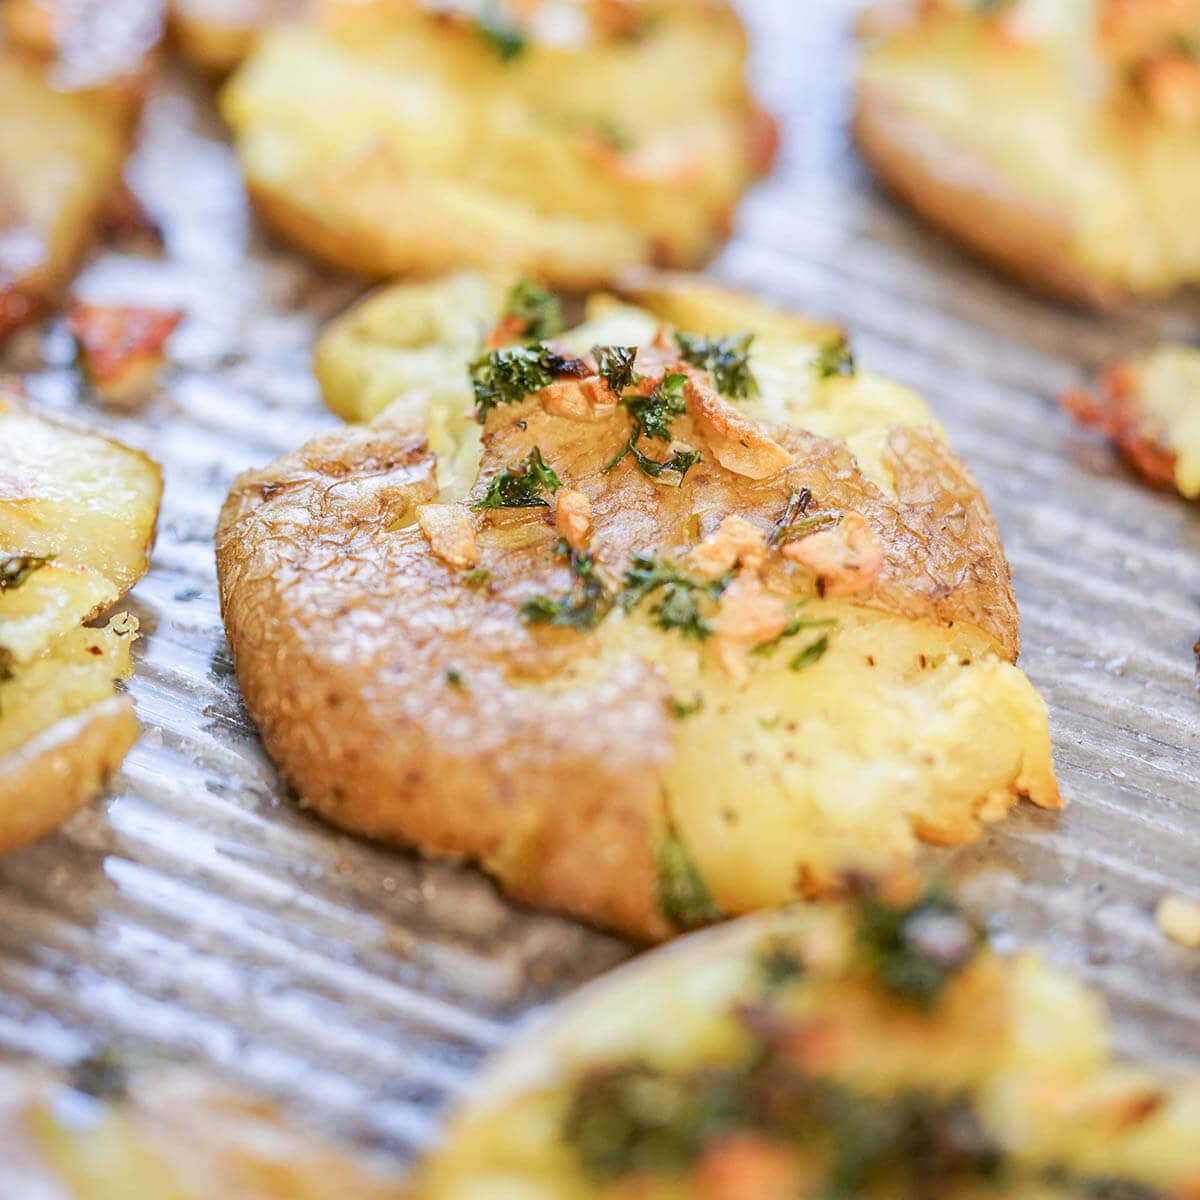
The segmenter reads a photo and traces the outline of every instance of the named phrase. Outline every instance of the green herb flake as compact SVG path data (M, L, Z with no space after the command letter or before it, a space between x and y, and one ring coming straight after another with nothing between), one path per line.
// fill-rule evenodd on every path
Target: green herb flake
M508 64L522 56L528 48L529 40L521 29L505 20L494 10L485 13L476 19L475 26L480 37L496 55L502 63Z
M563 331L565 324L562 307L557 297L537 284L527 280L520 280L510 290L502 317L521 323L523 337L531 341L540 342L554 337Z
M568 558L576 582L571 591L557 599L537 594L524 602L520 610L522 618L530 625L550 625L572 628L584 633L597 627L613 608L616 599L596 574L594 558L590 551L573 551L564 539L557 544L556 552Z
M539 343L529 346L510 346L490 352L475 360L470 369L478 422L483 425L488 414L498 407L519 402L528 395L548 386L561 374L573 368L573 363Z
M677 629L686 637L704 640L712 634L712 628L701 611L704 599L717 600L730 582L728 575L714 581L703 580L690 574L669 560L635 555L626 572L621 599L622 607L628 612L650 596L660 591L663 595L650 611L658 625L665 630Z
M497 475L492 479L483 498L471 506L474 511L511 508L550 507L543 497L544 492L555 493L562 485L558 475L545 461L538 447L534 448L520 463Z
M452 667L446 670L445 675L445 679L448 686L461 690L466 688L464 676L460 670Z
M803 961L798 953L780 940L769 944L761 950L758 959L758 973L765 991L773 991L798 981L804 977L805 973Z
M683 720L702 711L704 704L704 696L698 692L691 701L686 703L674 697L670 697L667 702L668 708L672 716L677 720Z
M0 558L0 591L18 588L26 582L30 576L53 561L52 556L40 556L23 555Z
M756 644L750 652L757 655L771 655L785 639L789 639L806 630L836 626L837 621L831 618L815 619L810 619L799 617L793 617L788 622L782 632L775 637L767 641Z
M719 393L733 400L747 399L759 394L759 386L749 364L749 356L754 334L747 333L718 338L708 338L676 331L675 337L682 356L689 364L710 373Z
M823 635L799 651L789 662L789 669L798 672L806 669L817 663L825 654L829 647L829 635Z
M607 346L598 346L593 348L592 353L597 365L597 371L605 380L611 390L619 396L636 382L638 378L635 368L637 353L637 347Z
M689 470L702 458L699 450L679 449L667 460L657 460L645 454L637 444L644 437L668 442L672 441L671 424L686 412L685 389L688 377L679 372L667 372L648 396L633 395L622 398L622 403L630 413L633 423L630 439L622 449L601 471L606 474L615 468L627 455L632 454L640 470L646 475L656 479L668 472L677 473L680 484Z
M490 582L491 576L491 572L487 568L479 567L475 567L465 572L462 576L462 582L467 586L473 588L481 588L485 586Z
M677 836L671 832L659 844L657 855L658 901L660 911L680 929L690 930L722 920L724 915L716 906L693 860Z
M813 368L819 379L826 380L836 378L852 378L857 372L856 361L847 338L844 336L822 345L813 361Z
M635 142L629 131L610 118L601 116L592 121L592 131L599 140L619 155L633 150Z
M877 896L870 896L861 904L855 937L860 955L881 985L893 996L922 1010L933 1008L949 981L967 966L987 940L984 931L969 919L947 893L935 884L913 905L906 907L892 905Z

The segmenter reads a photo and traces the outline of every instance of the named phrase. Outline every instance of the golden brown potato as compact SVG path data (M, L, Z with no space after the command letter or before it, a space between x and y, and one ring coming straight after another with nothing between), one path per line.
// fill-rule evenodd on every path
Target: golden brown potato
M114 683L131 675L130 649L138 622L127 614L113 618L104 630L79 627L117 602L146 570L161 493L160 469L145 456L102 437L51 422L0 398L0 439L8 450L0 465L0 851L14 850L48 833L103 788L138 736L131 700L114 692Z
M703 307L694 307L692 336L676 335L653 313L598 297L584 326L540 346L503 345L473 367L480 426L462 395L468 371L401 397L371 424L327 435L237 482L220 516L216 551L224 616L245 699L274 758L310 808L347 829L481 863L515 896L645 937L837 887L848 870L889 870L911 860L918 842L969 842L1022 795L1057 806L1044 704L1015 666L1019 628L1007 567L988 506L914 394L857 368L844 341L806 342L780 318L747 350L740 336L704 342ZM412 305L408 325L461 289L441 293L407 287L368 300L369 313ZM759 306L725 294L711 317L721 329L739 304L750 317ZM481 346L513 327L511 304ZM696 291L666 291L669 304L698 303ZM554 325L548 309L524 303L540 325ZM360 387L384 401L368 368Z
M1120 453L1146 481L1157 487L1171 487L1190 500L1200 497L1200 350L1190 346L1166 344L1137 359L1112 366L1103 373L1094 392L1074 391L1064 396L1064 405L1081 423L1101 429L1112 441Z
M278 1200L398 1200L401 1193L395 1181L282 1114L275 1105L179 1070L126 1072L110 1055L81 1062L70 1081L16 1068L0 1069L0 1142L4 1147L4 1180L12 1196L61 1200Z
M185 57L198 66L216 73L228 72L245 58L262 32L281 22L304 14L311 6L310 0L171 0L171 23L175 39Z
M412 1200L787 1200L834 1195L852 1200L896 1200L917 1195L951 1199L1086 1200L1090 1197L1189 1200L1200 1186L1200 1077L1166 1077L1112 1058L1103 1004L1080 983L1031 954L1001 959L946 893L860 898L852 904L813 906L741 921L644 957L567 1002L549 1022L507 1050L485 1074L416 1181Z
M118 0L112 3L83 5L65 0L0 0L0 338L57 300L118 189L138 105L161 29L161 5L154 0Z
M467 17L464 5L432 8L402 0L345 1L324 6L322 19L265 34L223 93L222 108L235 136L249 187L266 219L288 238L339 267L376 277L474 267L531 273L567 286L588 287L638 263L693 265L705 260L727 236L741 193L770 165L775 149L774 125L755 104L745 84L745 36L733 9L722 0L571 1L497 5L491 16Z
M1192 0L1092 0L1082 4L1047 5L1028 0L991 7L914 1L884 7L866 22L868 42L859 81L855 129L859 146L887 183L917 210L992 261L1033 285L1070 300L1104 306L1131 294L1163 293L1200 279L1200 243L1193 218L1200 196L1200 60L1189 40L1198 28Z

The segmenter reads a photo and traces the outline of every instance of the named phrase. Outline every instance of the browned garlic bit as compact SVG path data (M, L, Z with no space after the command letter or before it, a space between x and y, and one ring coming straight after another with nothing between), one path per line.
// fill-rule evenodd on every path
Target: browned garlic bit
M787 451L762 431L760 427L731 403L723 399L695 369L681 368L689 376L686 392L688 412L697 428L708 440L720 465L735 474L758 480L772 477L790 465L791 457Z
M822 596L837 596L854 594L868 588L878 575L883 565L884 551L880 537L859 513L849 512L842 516L835 527L813 533L784 547L783 556L815 571Z
M449 566L459 568L472 568L478 564L478 552L473 524L469 513L463 506L454 504L426 504L417 506L415 511L418 524L429 543L434 554Z

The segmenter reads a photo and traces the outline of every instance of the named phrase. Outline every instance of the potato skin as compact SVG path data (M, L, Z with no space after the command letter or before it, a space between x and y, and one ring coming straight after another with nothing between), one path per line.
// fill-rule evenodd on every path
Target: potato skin
M16 750L0 758L0 854L18 850L48 835L103 790L141 733L129 696L114 696L53 725Z
M670 714L677 654L699 654L640 616L606 621L592 632L527 624L520 609L533 596L562 596L573 584L549 507L489 511L474 517L479 564L489 576L474 587L432 553L411 511L438 498L437 464L411 396L370 424L330 434L236 482L217 525L217 560L222 609L242 691L269 752L307 806L341 827L441 856L479 861L515 896L653 941L676 931L660 909L657 852L671 822L664 796L682 725ZM845 443L789 424L762 423L789 465L771 478L755 481L722 468L693 417L681 417L672 431L682 443L705 447L682 488L664 487L643 476L630 457L606 472L630 434L625 415L586 423L551 415L535 395L491 413L483 430L483 458L469 499L479 500L495 475L539 449L567 487L585 496L604 574L619 582L634 555L651 550L678 557L732 512L768 531L802 487L835 510L859 513L881 545L878 575L853 601L855 612L880 613L912 623L914 651L895 682L944 660L950 673L973 670L961 659L979 655L1010 674L1001 687L1020 692L1028 762L996 767L976 792L949 787L945 811L911 819L895 837L953 844L971 839L1024 791L1047 808L1058 805L1041 701L1011 665L1019 650L1018 620L1008 569L992 515L965 467L929 428L900 425L881 431L893 492L871 482ZM810 895L836 888L852 837L794 885ZM780 560L771 578L784 595L817 603L817 578ZM748 693L715 682L713 705L753 703L753 680ZM874 832L879 859L903 858L908 850ZM741 896L735 882L725 888L729 912L763 902ZM712 814L687 815L711 852L703 826ZM771 669L792 680L784 653Z

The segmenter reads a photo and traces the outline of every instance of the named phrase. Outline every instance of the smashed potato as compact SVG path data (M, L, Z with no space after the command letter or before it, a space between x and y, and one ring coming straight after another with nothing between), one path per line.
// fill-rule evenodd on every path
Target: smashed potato
M14 1068L0 1069L0 1143L5 1147L4 1178L12 1196L80 1200L330 1200L399 1200L399 1187L376 1170L281 1114L275 1105L181 1071L126 1070L111 1052L82 1061L68 1080Z
M327 435L236 482L218 523L217 557L223 613L243 693L270 753L309 807L346 829L481 863L515 896L647 938L839 886L848 871L886 871L911 860L919 842L970 842L1020 796L1057 807L1045 706L1015 665L1019 624L1007 566L990 510L916 395L858 368L844 339L806 341L780 313L760 334L719 335L739 309L752 320L762 307L727 293L716 298L712 328L694 290L689 331L671 329L651 308L686 297L666 283L636 307L596 297L583 327L561 334L553 300L521 284L477 328L477 345L440 387L423 380L370 423ZM429 289L405 285L346 317L336 336L370 328L372 314L410 308L400 330L439 329L460 281ZM425 344L365 360L359 389L372 403L338 402L361 414L396 394L373 374L406 381L440 354Z
M1102 1002L1078 982L1030 953L1003 959L988 949L986 936L943 891L877 896L747 919L639 960L569 1001L549 1023L508 1050L486 1074L417 1178L413 1200L757 1200L831 1196L885 1200L919 1195L954 1200L1000 1197L1045 1200L1127 1197L1142 1200L1190 1200L1200 1187L1200 1078L1167 1078L1112 1057Z
M102 4L79 4L64 0L1 0L0 5L0 338L56 302L110 203L117 196L135 117L161 27L161 5L153 0L123 0Z
M942 0L903 0L879 6L865 23L868 43L859 81L856 133L860 147L888 184L917 210L1001 267L1062 298L1105 307L1131 294L1163 293L1200 280L1200 243L1193 215L1200 201L1200 11L1194 0L1084 0L1077 4L1047 5L1034 0L988 5Z
M137 620L123 613L101 630L80 626L116 604L146 570L161 493L160 469L141 454L99 436L54 423L0 398L0 439L8 450L0 465L0 851L14 850L46 835L103 788L136 739L138 728L129 697L115 693L114 683L131 675L130 646L137 633Z
M173 34L184 56L193 63L207 70L220 73L228 72L246 57L260 33L289 18L303 14L311 7L310 0L171 0L171 22Z
M321 17L264 34L223 93L222 110L233 131L249 187L267 221L307 250L342 268L376 277L477 267L539 274L563 286L588 287L638 263L691 266L704 261L726 237L742 192L774 159L775 125L755 104L745 84L746 37L733 8L722 0L582 0L494 5L482 11L463 4L429 5L401 0L344 1L321 6Z
M1128 463L1151 485L1175 489L1188 500L1200 497L1200 350L1186 345L1166 344L1135 360L1110 367L1102 375L1094 392L1072 391L1063 398L1064 407L1084 425L1096 427L1108 436Z

